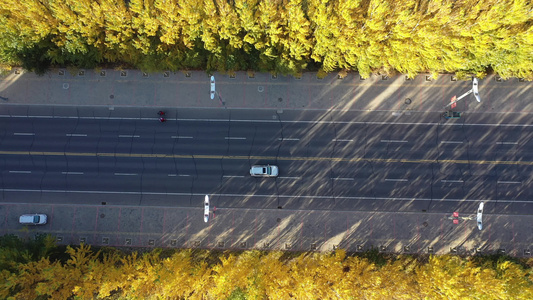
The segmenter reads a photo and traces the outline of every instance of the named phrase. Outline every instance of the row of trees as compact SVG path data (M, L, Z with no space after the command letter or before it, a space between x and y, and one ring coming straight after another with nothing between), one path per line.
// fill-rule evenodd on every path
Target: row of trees
M480 77L492 70L504 77L516 76L533 79L533 2L526 0L302 0L48 0L2 0L0 4L0 61L5 65L21 64L26 68L42 73L52 64L90 68L107 63L119 63L149 71L161 70L202 69L223 71L250 70L268 71L286 74L296 74L307 69L321 69L327 72L341 69L359 71L364 77L374 72L391 73L397 71L413 76L420 72L455 72L459 74L474 73Z
M407 256L385 257L376 252L370 252L360 256L348 256L342 249L332 253L292 253L249 251L237 253L221 253L202 250L177 250L165 253L158 249L142 254L125 254L113 249L103 249L96 252L87 246L67 247L64 255L50 244L51 238L43 237L26 251L13 236L4 236L0 241L0 297L4 299L10 297L17 299L230 299L439 299L533 299L533 268L502 258L463 258L456 256L433 256L424 259Z

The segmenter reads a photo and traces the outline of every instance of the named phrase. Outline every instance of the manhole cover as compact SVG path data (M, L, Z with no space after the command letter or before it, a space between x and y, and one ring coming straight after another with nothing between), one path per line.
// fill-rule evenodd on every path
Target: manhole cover
M423 222L423 226L426 227L428 226L428 223L427 222Z
M411 102L412 102L410 98L406 98L404 102L406 102L404 103L408 105L411 104Z
M109 97L110 99L114 99L114 95L110 95Z
M63 89L69 89L69 84L68 83L64 83L63 85Z
M101 215L100 213L100 218L104 218L105 216L105 214L103 212Z
M282 98L278 98L278 102L282 102L284 100Z
M263 92L264 91L264 87L263 86L259 86L258 88L258 92Z
M278 223L281 222L281 218L277 218L277 221Z

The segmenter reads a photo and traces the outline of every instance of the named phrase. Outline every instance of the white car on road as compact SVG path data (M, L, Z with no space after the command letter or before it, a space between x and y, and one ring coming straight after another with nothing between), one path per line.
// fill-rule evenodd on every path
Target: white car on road
M250 175L254 177L277 177L279 173L279 170L277 166L273 165L255 165L251 167L250 171Z
M204 202L204 222L208 222L209 218L209 207L210 209L209 196L207 195L205 195Z
M215 95L215 80L214 76L211 76L210 79L210 95L211 99L214 99Z
M482 216L483 212L484 204L485 203L481 202L478 209L477 214L477 225L479 230L482 230L483 227L482 222Z
M43 225L47 223L47 215L45 214L24 214L19 217L19 222L20 224L29 225Z

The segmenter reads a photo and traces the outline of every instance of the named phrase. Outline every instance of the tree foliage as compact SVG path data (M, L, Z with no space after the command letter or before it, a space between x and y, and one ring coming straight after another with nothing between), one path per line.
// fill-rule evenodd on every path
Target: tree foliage
M50 238L40 238L25 245L13 236L0 239L0 298L29 299L243 299L531 299L533 295L533 260L525 261L498 256L463 258L449 255L423 257L383 255L375 251L356 256L347 254L342 249L329 253L295 253L251 251L218 253L205 250L176 250L168 252L157 249L141 254L135 253L127 254L111 248L104 248L94 252L89 246L66 247L64 255L49 256L54 247Z
M404 0L119 0L4 0L0 5L0 64L19 65L42 74L51 65L69 65L86 69L108 63L119 63L149 71L186 69L190 68L222 71L255 70L294 75L304 71L308 65L317 66L327 72L338 70L357 71L364 77L374 73L405 73L412 77L421 72L455 72L460 75L471 74L481 77L492 70L504 78L513 76L533 79L533 2L525 0L434 0L426 1Z
M121 63L149 71L195 68L220 71L255 70L286 74L298 74L309 65L318 66L327 72L338 70L358 71L364 77L376 72L389 74L399 72L414 76L420 72L455 72L459 74L474 74L481 78L491 69L504 78L513 76L533 79L533 3L525 0L433 0L429 1L401 0L169 0L29 0L25 1L5 0L0 5L0 65L18 65L41 74L52 65L68 65L84 68L92 68L103 63Z

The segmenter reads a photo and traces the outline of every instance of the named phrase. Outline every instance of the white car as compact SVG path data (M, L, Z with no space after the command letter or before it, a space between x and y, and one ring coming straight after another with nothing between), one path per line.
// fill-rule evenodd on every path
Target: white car
M481 202L478 209L477 214L477 225L479 230L482 230L483 227L482 222L482 216L483 212L484 204L485 203Z
M476 99L477 102L480 102L481 100L479 95L478 82L477 78L473 78L473 86L472 90Z
M209 209L210 205L209 200L209 196L207 195L205 195L204 204L204 222L206 222L207 223L209 219Z
M250 171L250 175L254 177L277 177L279 173L279 170L277 166L273 165L255 165L251 167Z
M20 224L29 225L43 225L47 223L47 215L43 214L24 214L19 217L19 222Z
M214 99L215 95L215 80L214 76L211 76L210 79L210 95L211 99Z

